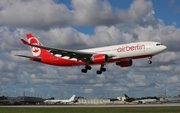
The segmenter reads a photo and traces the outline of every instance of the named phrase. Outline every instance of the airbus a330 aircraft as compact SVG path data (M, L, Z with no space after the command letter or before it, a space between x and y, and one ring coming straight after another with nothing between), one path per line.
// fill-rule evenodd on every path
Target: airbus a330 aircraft
M70 99L66 100L45 100L44 103L53 104L57 103L61 103L65 104L75 102L75 95L73 95Z
M62 66L78 66L82 65L86 66L81 70L83 72L81 73L85 73L89 70L91 70L91 66L94 65L101 65L99 70L97 70L96 74L101 74L106 71L105 65L109 63L116 63L117 66L126 67L131 66L133 63L132 59L145 58L149 58L148 63L151 64L152 62L151 60L152 56L156 55L164 51L167 47L158 42L153 42L149 41L145 42L141 42L131 43L119 45L110 46L95 48L79 50L70 50L55 48L43 46L33 34L26 34L28 41L23 40L22 38L21 40L24 44L29 45L33 55L33 57L29 56L21 55L16 55L22 57L30 58L31 61L35 61L51 65Z

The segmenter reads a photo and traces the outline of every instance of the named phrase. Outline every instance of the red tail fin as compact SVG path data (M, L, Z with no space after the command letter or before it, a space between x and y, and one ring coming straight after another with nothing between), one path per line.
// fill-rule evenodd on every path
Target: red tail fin
M40 57L44 55L50 54L48 51L43 49L31 46L30 47L30 48L34 57ZM32 34L26 34L28 41L30 44L38 45L42 46L41 42L39 42L39 40Z

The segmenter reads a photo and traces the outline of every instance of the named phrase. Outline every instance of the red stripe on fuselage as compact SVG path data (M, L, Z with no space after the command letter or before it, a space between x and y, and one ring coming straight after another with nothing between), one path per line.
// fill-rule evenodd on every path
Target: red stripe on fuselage
M48 65L63 66L73 66L86 65L86 64L85 62L73 60L61 58L62 57L51 56L47 57L47 56L44 58L42 58L41 63L50 64ZM154 56L152 55L146 55L142 56L136 56L132 57L122 58L111 59L107 62L104 64L109 63L118 62L128 59L135 59L146 58ZM88 65L97 65L100 63L93 63L93 62Z

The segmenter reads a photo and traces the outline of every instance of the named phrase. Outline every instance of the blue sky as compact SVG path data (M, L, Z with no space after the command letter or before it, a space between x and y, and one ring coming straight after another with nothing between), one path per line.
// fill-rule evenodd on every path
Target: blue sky
M172 25L173 22L176 22L176 25L179 29L180 25L178 24L180 24L178 20L180 19L180 10L176 12L176 9L180 9L180 1L178 0L162 0L164 1L156 0L152 0L154 9L156 13L156 16L161 19L163 20L166 25Z
M146 96L159 96L159 92L165 89L167 90L167 96L175 96L179 94L180 80L179 72L180 74L180 52L179 54L180 46L179 44L180 40L180 25L179 21L180 11L179 12L180 1L176 0L46 0L35 0L23 1L19 0L9 1L0 1L0 4L0 67L1 76L0 83L0 95L15 96L22 95L24 91L28 95L40 95L45 98L51 97L60 98L63 91L65 98L68 98L74 94L88 98L100 98L104 94L105 97L112 97L123 96L125 93L131 96L137 97ZM13 56L17 54L32 55L28 47L21 43L20 38L25 38L26 33L33 33L44 45L58 48L73 49L79 49L111 45L141 41L157 41L162 43L168 47L166 51L158 55L153 57L151 66L147 63L148 59L133 60L133 66L125 68L118 67L114 64L106 65L107 72L101 75L97 75L95 72L100 68L96 66L86 74L81 73L82 66L76 67L61 67L51 66L29 61L30 60Z
M153 10L155 11L156 15L157 18L162 19L165 25L171 25L175 23L175 26L179 28L180 26L179 20L180 18L180 1L178 0L162 0L164 1L158 0L152 0L153 6ZM117 8L122 9L128 9L130 6L133 0L111 0L109 1L108 1L113 7L114 12ZM81 32L88 34L93 34L94 32L94 30L95 26L72 26L76 29ZM70 9L72 9L71 2L71 0L56 0L57 3L61 3L66 4L66 6Z

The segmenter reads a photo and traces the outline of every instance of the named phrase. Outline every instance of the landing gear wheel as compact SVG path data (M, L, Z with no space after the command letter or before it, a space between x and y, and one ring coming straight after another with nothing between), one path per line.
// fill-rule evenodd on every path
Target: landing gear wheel
M84 69L81 70L82 73L87 73L88 70L91 70L91 66L87 65L86 65Z
M104 72L106 71L106 68L101 68L100 70Z
M152 60L151 62L152 56L149 56L148 59L149 59L148 64L152 64Z
M99 74L102 74L102 71L99 70L95 73Z
M152 64L152 61L150 60L147 62L150 64Z
M91 66L85 66L85 69L90 70L91 70Z
M104 66L106 64L101 64L101 66L99 70L98 69L96 73L99 74L103 74L101 73L106 71L106 67L105 69Z
M83 73L87 73L87 69L82 69L81 72Z

